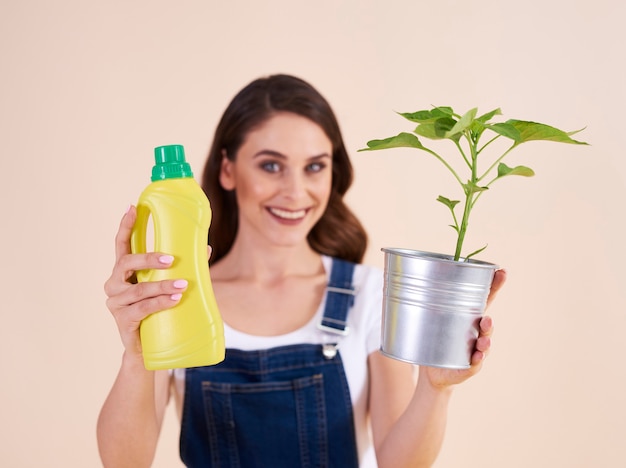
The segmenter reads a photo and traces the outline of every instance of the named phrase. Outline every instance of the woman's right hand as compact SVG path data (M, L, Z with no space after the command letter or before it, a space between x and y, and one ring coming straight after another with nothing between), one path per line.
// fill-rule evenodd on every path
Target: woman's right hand
M104 284L104 291L108 298L106 302L107 307L115 319L126 353L132 356L141 357L141 348L139 332L139 327L142 320L149 315L155 312L173 307L180 299L187 286L187 281L183 279L137 283L135 272L139 270L168 268L172 263L174 259L171 255L155 252L136 254L131 254L130 241L131 234L136 218L136 209L133 205L128 210L122 219L115 240L115 263L111 275Z

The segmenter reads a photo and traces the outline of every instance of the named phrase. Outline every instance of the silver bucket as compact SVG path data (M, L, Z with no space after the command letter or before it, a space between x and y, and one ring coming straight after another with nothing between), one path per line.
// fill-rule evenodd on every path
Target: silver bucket
M382 353L393 358L419 365L459 369L468 368L478 334L478 325L486 306L486 302L495 271L498 267L493 264L476 260L454 261L452 256L406 249L382 248L385 255L383 298Z

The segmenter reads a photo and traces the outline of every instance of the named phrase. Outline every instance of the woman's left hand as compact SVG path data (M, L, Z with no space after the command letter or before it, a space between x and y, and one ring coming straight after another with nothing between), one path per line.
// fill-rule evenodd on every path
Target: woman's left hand
M493 320L488 316L484 316L481 320L479 326L479 335L476 342L475 350L471 358L470 367L467 369L449 369L420 366L420 377L427 377L432 386L438 388L442 388L463 382L480 371L483 363L489 352L491 345L491 337L493 330ZM506 274L505 270L496 270L487 302L487 306L491 303L506 280Z

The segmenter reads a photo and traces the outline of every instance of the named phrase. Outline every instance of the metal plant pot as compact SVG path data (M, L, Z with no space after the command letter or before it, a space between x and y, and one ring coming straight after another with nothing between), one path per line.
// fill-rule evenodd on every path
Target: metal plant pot
M478 334L478 325L486 306L486 302L497 265L472 259L465 261L454 261L452 256L406 249L382 248L385 256L383 302L382 353L396 359L420 365L459 369L468 368Z

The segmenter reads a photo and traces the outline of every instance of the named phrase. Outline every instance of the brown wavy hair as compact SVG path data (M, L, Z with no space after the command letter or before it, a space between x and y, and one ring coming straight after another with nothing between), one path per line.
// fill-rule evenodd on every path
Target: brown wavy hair
M280 74L256 79L242 89L229 104L217 126L202 177L202 187L211 202L213 217L209 233L210 244L213 248L211 264L218 262L231 249L237 233L239 211L234 192L223 189L219 180L223 156L233 160L248 133L279 112L290 112L307 118L319 125L332 143L332 174L331 193L326 211L307 236L310 247L319 253L358 263L362 261L367 245L367 235L361 223L344 202L343 197L353 182L353 169L346 150L337 120L329 104L323 96L308 83L296 77Z

